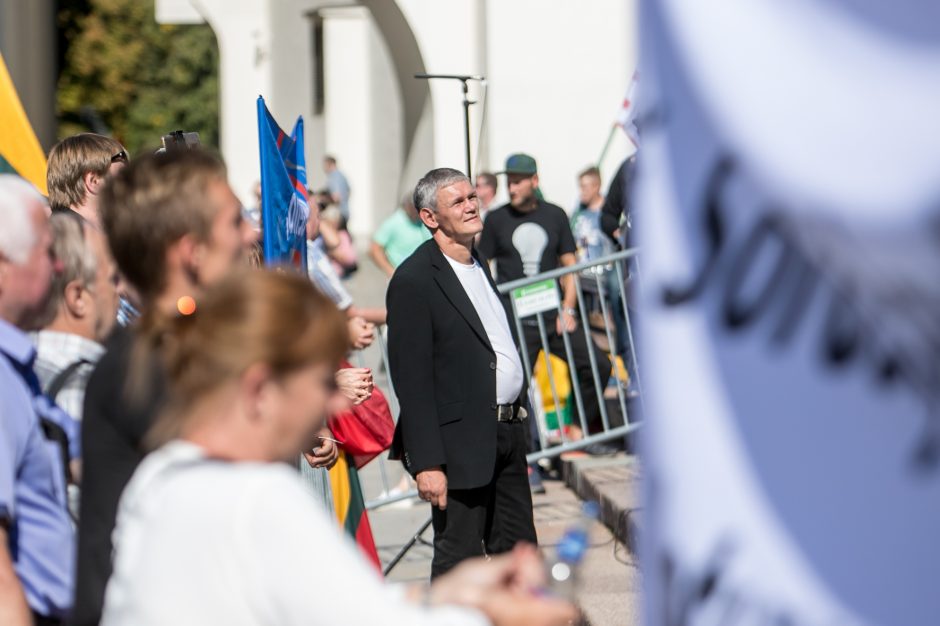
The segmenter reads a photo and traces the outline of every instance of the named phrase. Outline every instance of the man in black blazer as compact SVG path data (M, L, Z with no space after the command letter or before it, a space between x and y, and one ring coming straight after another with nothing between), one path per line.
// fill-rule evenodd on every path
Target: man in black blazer
M486 263L473 249L474 238L483 228L474 186L462 172L442 167L426 174L415 188L414 199L420 217L433 236L396 269L387 292L390 371L401 410L391 451L416 479L420 497L432 504L434 536L432 579L469 557L506 552L520 541L536 543L525 457L528 434L525 379L517 338L506 307L498 295Z

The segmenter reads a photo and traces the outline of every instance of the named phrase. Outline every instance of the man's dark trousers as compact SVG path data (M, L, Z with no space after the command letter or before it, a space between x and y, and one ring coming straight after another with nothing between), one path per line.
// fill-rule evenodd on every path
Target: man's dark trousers
M583 331L579 323L578 328L569 334L572 351L572 357L579 384L585 415L585 420L590 432L599 432L603 426L600 416L598 396L594 385L590 354ZM538 326L533 323L523 323L523 335L530 365L534 368L537 356L542 347ZM550 352L567 363L567 358L563 335L557 334L555 317L545 317L546 333ZM594 343L594 358L601 384L601 393L606 386L611 372L611 363L605 352ZM575 417L575 424L579 426L576 403L571 414Z
M432 579L446 572L468 557L509 552L517 541L537 542L533 519L533 509L525 459L528 437L528 424L517 419L512 422L499 422L497 430L497 455L493 479L490 484L480 488L448 490L446 511L433 507L434 549L431 575Z

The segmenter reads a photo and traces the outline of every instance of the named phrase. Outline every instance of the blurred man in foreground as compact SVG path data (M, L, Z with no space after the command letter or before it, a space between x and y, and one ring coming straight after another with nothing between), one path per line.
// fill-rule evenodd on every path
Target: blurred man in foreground
M106 583L111 571L111 537L119 496L146 450L144 440L165 400L164 376L156 357L163 335L160 331L172 317L191 310L203 288L224 278L239 262L246 248L254 242L257 236L242 216L240 204L227 182L225 166L219 159L199 149L148 156L134 162L109 181L103 190L100 207L101 222L120 271L140 294L144 313L133 331L125 329L115 333L90 379L86 392L82 430L84 476L81 495L75 624L98 624ZM132 363L152 366L135 368L142 375L131 378Z
M32 330L46 304L54 263L45 201L33 187L18 177L0 174L0 286L0 625L61 624L71 608L74 580L74 536L66 507L65 472L57 445L48 441L43 426L52 415L45 414L50 405L42 399L38 381L32 367L35 351L25 331Z

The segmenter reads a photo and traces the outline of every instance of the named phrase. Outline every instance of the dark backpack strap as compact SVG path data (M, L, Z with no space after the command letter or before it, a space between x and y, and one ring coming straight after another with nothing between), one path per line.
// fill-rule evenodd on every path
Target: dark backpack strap
M44 390L44 394L54 402L56 401L56 397L66 384L78 371L83 365L92 363L86 359L78 359L59 372L49 383Z
M71 457L69 451L69 437L63 428L54 422L45 418L40 418L41 426L46 439L55 442L60 450L67 484L72 483L72 476L70 464ZM42 392L54 403L57 396L67 383L78 371L82 366L92 362L86 359L78 359L60 371L50 382Z
M59 448L62 459L63 467L67 484L72 482L72 477L70 465L69 442L68 435L62 427L51 420L46 418L40 417L40 425L46 439L56 444Z

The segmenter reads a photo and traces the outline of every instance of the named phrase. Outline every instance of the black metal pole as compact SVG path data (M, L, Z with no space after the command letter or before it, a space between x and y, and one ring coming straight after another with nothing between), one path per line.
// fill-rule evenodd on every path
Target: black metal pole
M464 120L466 159L466 175L472 182L473 178L471 171L471 154L469 108L474 103L469 100L468 91L468 85L467 80L462 80L463 95Z
M448 79L461 81L463 94L464 122L465 151L466 155L466 175L472 179L472 167L470 135L470 126L469 113L470 105L477 103L469 99L469 92L468 81L473 80L481 81L485 78L481 76L463 75L431 74L415 74L415 78L420 79Z

